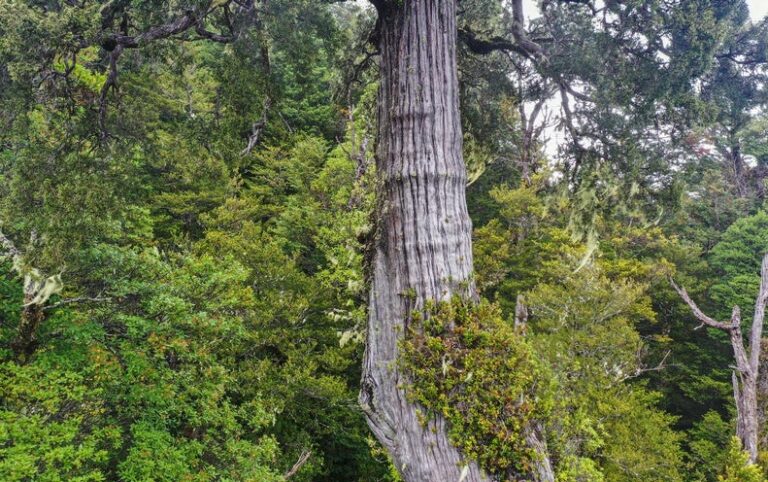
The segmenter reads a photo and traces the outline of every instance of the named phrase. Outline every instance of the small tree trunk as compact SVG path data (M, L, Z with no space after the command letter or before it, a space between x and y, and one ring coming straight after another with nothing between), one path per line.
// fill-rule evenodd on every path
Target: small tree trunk
M38 328L43 322L45 315L41 305L33 302L34 294L26 293L24 299L24 306L20 315L18 333L11 346L17 359L22 362L26 362L36 349L37 341L36 337Z
M730 150L731 159L733 166L735 186L738 194L740 197L744 197L748 194L746 182L746 168L742 152L741 151L741 147L737 140L734 140Z
M768 447L768 354L768 339L762 337L761 344L761 354L757 382L757 409L758 441L758 446L763 448Z
M456 63L456 0L382 0L374 2L379 12L381 75L377 155L378 193L377 221L370 296L368 334L360 398L372 431L388 451L405 482L472 482L489 480L474 462L468 461L449 441L445 419L440 416L425 418L417 405L409 401L406 395L407 376L398 367L399 344L412 311L422 309L426 300L446 300L456 295L469 299L477 297L472 279L473 265L471 239L472 228L465 199L466 173L463 160Z

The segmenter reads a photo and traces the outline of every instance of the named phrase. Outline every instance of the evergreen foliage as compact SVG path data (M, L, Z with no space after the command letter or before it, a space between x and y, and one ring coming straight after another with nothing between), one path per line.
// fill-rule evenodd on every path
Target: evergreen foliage
M546 379L528 344L500 315L498 308L484 301L478 306L458 299L429 306L409 320L409 332L403 344L403 365L412 378L408 389L413 399L425 407L424 424L437 412L450 424L449 436L470 460L476 460L482 468L504 480L513 480L530 470L531 459L536 456L526 444L526 425L545 416L550 402Z
M397 481L400 476L367 425L357 400L364 352L377 193L375 160L377 119L376 12L365 3L328 0L211 1L0 1L0 481ZM526 438L532 426L544 435L558 482L765 481L768 446L752 465L734 435L732 355L724 333L702 329L668 282L672 276L709 315L725 321L735 303L749 320L758 288L760 259L768 248L766 106L768 22L751 20L745 1L545 1L522 17L522 33L542 51L524 51L512 1L462 0L458 20L461 109L474 253L474 283L484 301L439 300L412 314L401 345L408 393L421 407L424 425L442 414L461 453L501 481L522 478L535 460ZM136 41L136 35L196 15L186 29ZM528 319L514 327L519 302L527 308ZM46 287L30 297L30 281Z

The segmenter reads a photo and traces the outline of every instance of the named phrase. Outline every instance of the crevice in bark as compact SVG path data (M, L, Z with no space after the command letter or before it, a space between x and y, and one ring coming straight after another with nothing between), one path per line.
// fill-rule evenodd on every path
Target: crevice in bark
M472 228L465 199L466 173L463 159L456 64L456 0L373 1L379 13L379 40L381 84L379 93L377 162L378 192L375 235L372 246L368 333L361 386L360 401L371 429L390 454L405 482L452 481L476 482L489 480L476 463L470 462L449 442L445 420L440 415L424 422L418 406L408 401L404 391L409 379L398 367L399 345L412 311L423 309L427 300L445 301L455 296L477 300L472 274L473 266L471 239ZM555 480L547 466L530 476L535 480ZM531 431L531 438L544 443L535 431Z
M10 345L17 360L22 361L26 361L35 351L37 347L37 339L36 335L39 327L45 319L45 314L40 305L32 303L27 294L24 299L25 305L21 312L17 336Z

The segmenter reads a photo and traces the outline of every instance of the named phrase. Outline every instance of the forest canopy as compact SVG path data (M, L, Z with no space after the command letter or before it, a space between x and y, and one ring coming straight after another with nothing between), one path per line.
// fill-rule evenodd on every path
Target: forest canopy
M308 481L765 482L768 478L768 341L763 343L763 320L768 297L768 24L746 0L0 0L0 481Z

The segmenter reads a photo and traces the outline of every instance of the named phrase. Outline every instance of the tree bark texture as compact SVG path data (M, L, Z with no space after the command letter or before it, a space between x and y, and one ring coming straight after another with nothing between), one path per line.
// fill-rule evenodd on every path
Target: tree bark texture
M761 344L761 348L759 368L758 372L757 389L758 423L758 447L764 450L768 445L768 339L762 337Z
M456 0L394 0L374 2L379 12L379 35L381 83L379 92L377 161L378 189L377 225L373 247L368 333L360 399L371 429L391 455L405 482L472 482L489 480L474 462L468 461L449 441L445 419L439 416L425 419L419 407L406 398L407 375L398 368L399 343L406 331L410 313L422 309L426 300L447 300L456 294L468 299L477 297L472 279L473 265L471 242L472 229L465 198L466 172L463 160L456 61Z
M404 390L407 381L397 365L399 346L411 310L419 309L426 300L444 300L455 294L470 296L472 271L471 228L465 197L466 174L461 152L462 142L459 112L455 49L456 37L455 0L407 0L390 2L380 8L381 85L379 95L379 123L377 153L377 172L379 177L378 210L369 311L368 339L364 364L361 398L371 429L389 452L406 482L460 481L465 461L448 439L445 422L440 416L423 423L417 406L407 400ZM475 464L470 464L464 482L487 480Z

